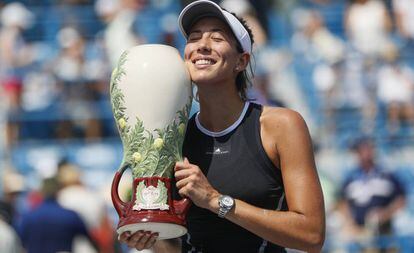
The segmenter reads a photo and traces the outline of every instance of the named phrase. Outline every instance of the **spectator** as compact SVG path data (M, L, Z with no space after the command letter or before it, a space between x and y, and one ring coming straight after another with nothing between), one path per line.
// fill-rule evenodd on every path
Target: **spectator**
M24 187L24 181L23 177L19 174L13 171L8 170L3 168L2 175L2 183L1 181L3 195L0 201L0 252L9 253L24 253L23 248L20 240L13 226L15 224L16 216L16 210L15 208L17 196L23 191Z
M308 61L315 66L312 73L312 78L316 89L322 98L320 103L326 118L326 130L330 131L334 129L334 123L333 116L334 110L338 105L338 98L340 78L342 74L343 68L342 63L345 57L345 43L338 37L333 34L326 26L322 15L316 10L297 9L292 16L292 20L297 28L297 30L292 37L292 47L300 57L304 57Z
M23 176L17 172L11 169L7 168L2 168L2 183L1 181L3 195L0 201L0 217L6 222L14 226L18 218L19 214L18 210L16 210L16 204L20 195L24 192L25 188L25 182Z
M398 52L394 51L390 51L387 57L387 62L379 69L377 78L378 86L378 99L386 106L388 120L387 121L387 125L389 133L395 133L399 130L402 120L406 120L412 126L414 126L414 71L409 67L401 63L399 59Z
M375 59L381 57L385 50L387 50L392 44L390 37L391 21L385 5L381 0L351 0L351 3L348 8L345 17L345 28L353 47L358 51L364 55Z
M392 2L393 6L394 14L396 22L396 26L397 30L402 38L406 40L407 46L412 50L414 46L414 1L410 0L393 0Z
M64 27L58 32L57 37L60 46L60 50L59 55L53 65L54 72L58 79L63 81L67 83L73 83L78 82L83 79L83 69L85 49L85 41L79 32L76 27Z
M63 164L58 171L58 179L63 187L58 194L58 201L62 206L78 213L85 223L92 236L93 236L100 247L100 253L112 252L110 251L114 246L114 231L107 215L104 199L99 195L86 187L81 180L81 174L78 168L71 164ZM76 240L73 253L80 253L97 252L85 240Z
M357 167L346 179L341 189L341 195L340 210L344 217L346 223L344 227L345 232L352 242L365 238L370 235L388 235L392 234L392 220L396 213L404 207L405 203L404 189L400 182L392 174L385 171L378 165L376 161L374 143L368 138L363 137L357 140L353 145L353 149L356 153L358 161Z
M20 134L19 135L20 129L20 117L22 114L22 96L23 84L21 80L13 77L14 78L10 77L3 81L2 90L2 96L4 99L7 112L6 133L6 139L5 146L9 149L16 143L19 138Z
M0 18L2 26L0 28L0 80L4 79L4 78L21 74L16 71L32 63L34 59L34 52L31 46L27 44L23 37L22 33L33 24L33 14L21 3L17 2L13 2L6 5L1 11Z
M335 64L343 60L345 55L345 43L338 37L328 30L323 19L323 18L319 12L315 10L311 10L297 9L292 16L292 20L295 24L297 30L292 37L292 48L300 54L304 54L307 59L312 62L322 61L324 63L331 65Z
M73 27L65 27L58 32L58 40L61 47L61 51L58 57L53 63L53 68L54 72L62 86L62 100L64 104L63 110L67 119L59 123L57 134L60 138L75 137L97 138L101 136L101 127L100 123L96 118L97 111L91 104L90 97L91 91L85 83L91 71L87 72L88 60L85 56L86 52L86 42L77 29Z
M337 104L339 109L350 109L358 114L358 116L362 116L359 124L352 126L359 128L355 130L361 131L366 134L371 134L375 129L375 118L377 114L376 80L377 66L373 61L367 60L367 57L366 57L354 52L346 55L346 59L339 72L339 81L340 81Z
M44 202L35 209L23 217L22 223L18 231L24 246L28 253L53 253L65 251L66 252L72 252L72 244L76 236L83 236L89 239L96 248L96 245L90 236L85 225L79 216L73 211L64 208L57 203L56 197L59 189L59 185L57 179L52 177L43 180L42 189L42 193L44 197Z
M141 0L137 1L131 0L114 1L110 0L98 0L95 5L99 16L107 23L104 33L104 41L107 53L107 56L112 66L114 67L123 51L145 42L145 39L134 32L133 26L136 16L139 15L139 11L145 6L145 1Z

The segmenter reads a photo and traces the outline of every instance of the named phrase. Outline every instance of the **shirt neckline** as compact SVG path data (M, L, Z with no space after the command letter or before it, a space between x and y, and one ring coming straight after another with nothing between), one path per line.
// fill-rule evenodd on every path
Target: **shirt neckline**
M201 112L197 112L195 119L196 125L199 130L203 133L209 136L214 137L221 137L229 133L239 126L241 122L245 116L246 113L248 108L249 108L250 102L246 101L244 105L244 107L239 117L232 125L225 129L221 131L217 132L211 131L202 126L202 125L199 120L199 113Z

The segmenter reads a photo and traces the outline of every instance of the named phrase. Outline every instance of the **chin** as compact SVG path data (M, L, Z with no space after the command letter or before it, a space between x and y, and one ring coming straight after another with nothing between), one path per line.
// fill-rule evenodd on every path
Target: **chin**
M197 86L203 85L207 85L208 84L212 82L210 80L198 79L192 79L192 82Z
M199 84L203 84L208 83L213 81L214 80L210 77L205 75L195 74L191 74L191 78L192 82L193 82L198 85Z

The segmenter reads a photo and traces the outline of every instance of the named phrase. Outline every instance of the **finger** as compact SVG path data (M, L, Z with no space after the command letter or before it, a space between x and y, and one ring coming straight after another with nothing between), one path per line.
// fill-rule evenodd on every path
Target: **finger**
M185 186L187 186L191 188L198 180L198 179L197 175L193 174L191 174L186 177L177 181L176 184L177 188L180 189Z
M177 181L181 180L182 179L186 178L194 174L196 174L196 171L191 169L182 169L184 170L179 170L174 173L174 175Z
M190 164L186 164L183 162L180 161L176 162L174 169L176 171L190 168Z
M187 197L191 199L190 196L193 191L193 184L192 182L188 182L187 184L180 189L179 189L178 193L183 197Z
M148 249L149 248L153 247L153 246L155 243L157 239L159 234L157 233L153 233L148 240L144 247Z
M135 248L139 250L147 249L145 247L145 246L147 243L151 236L151 232L145 232L142 237L141 237L137 243Z
M184 187L193 180L193 179L189 177L185 177L187 178L184 178L176 182L176 185L178 189L180 189Z
M128 240L131 236L131 232L129 231L125 231L127 232L124 232L118 236L118 239L120 242L127 243Z
M183 188L178 191L180 192L178 192L181 197L185 198L189 198L187 191L185 188Z
M138 231L133 234L132 235L127 241L127 245L131 248L135 248L137 244L140 240L144 233L140 230L141 231Z
M188 157L184 157L184 162L183 160L184 164L188 164L189 166L190 163L188 159L186 158Z

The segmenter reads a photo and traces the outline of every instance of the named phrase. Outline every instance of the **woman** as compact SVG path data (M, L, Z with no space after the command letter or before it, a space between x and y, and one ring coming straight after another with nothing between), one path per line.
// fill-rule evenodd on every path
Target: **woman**
M253 40L249 28L234 16L211 1L202 0L194 2L183 9L179 19L180 28L187 40L184 55L184 59L190 73L192 81L197 85L201 111L189 120L183 152L186 157L183 162L177 162L175 169L176 184L180 195L190 198L194 204L190 209L187 219L188 234L182 240L182 252L247 252L285 252L284 247L294 248L312 252L320 252L324 238L324 212L322 192L315 167L311 141L305 122L299 114L288 109L265 107L248 102L245 95L247 86L246 71L250 60ZM157 235L140 231L132 235L125 233L121 235L120 240L139 250L153 246Z

